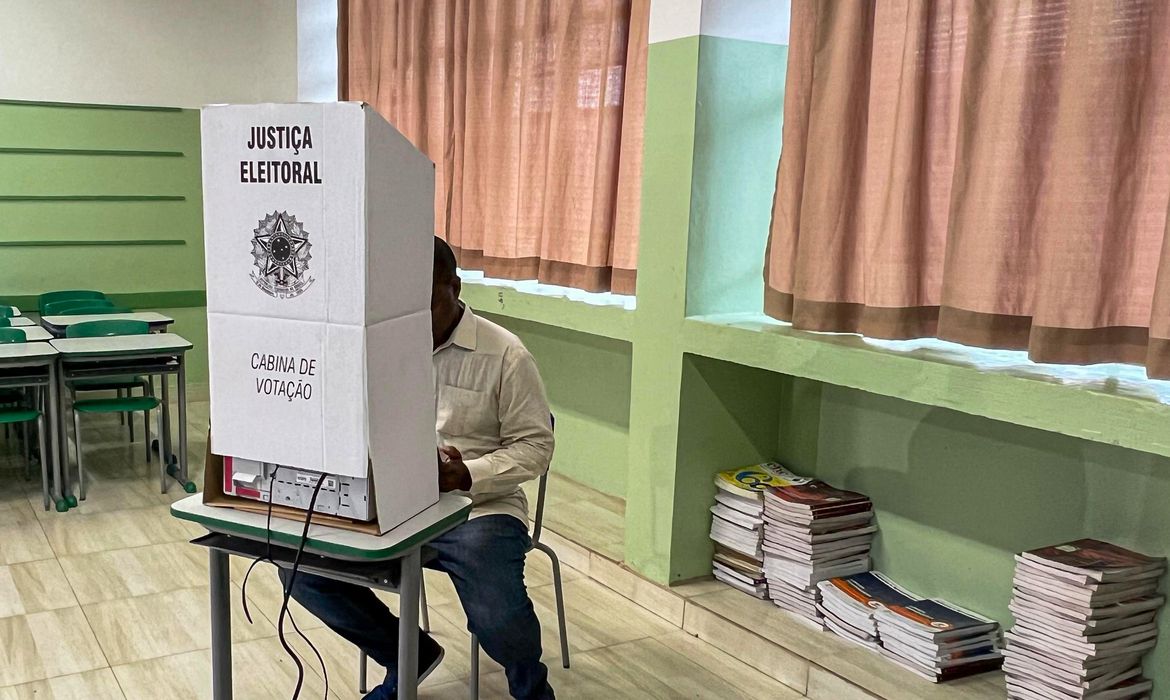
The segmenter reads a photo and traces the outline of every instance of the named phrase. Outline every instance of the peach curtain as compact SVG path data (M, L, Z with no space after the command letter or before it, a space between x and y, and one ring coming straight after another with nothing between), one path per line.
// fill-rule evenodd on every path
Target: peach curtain
M1035 361L1069 363L1116 361L1145 364L1151 377L1170 377L1170 240L1165 234L1170 193L1170 4L1161 0L876 0L872 2L794 0L781 155L765 275L767 313L802 328L898 339L935 336L972 345L1027 350Z
M641 161L649 0L343 0L341 7L343 98L371 103L437 164L436 233L452 243L464 268L483 269L488 276L541 281L595 291L634 292L640 201Z

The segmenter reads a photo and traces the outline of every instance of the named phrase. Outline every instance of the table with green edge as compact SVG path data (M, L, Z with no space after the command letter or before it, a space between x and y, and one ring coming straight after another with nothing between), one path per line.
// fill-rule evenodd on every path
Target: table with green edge
M47 511L50 504L50 491L48 483L49 469L53 472L53 487L59 497L64 498L59 435L59 407L57 365L58 353L50 344L41 342L0 344L0 388L14 388L45 387L48 392L45 416L49 434L47 443L51 445L48 455L41 454L42 484L44 506Z
M166 331L168 327L174 323L174 318L155 312L131 312L129 313L99 314L68 314L44 316L41 320L41 324L56 337L66 337L69 326L90 321L109 320L139 320L148 323L152 332Z
M25 334L27 342L43 342L52 340L53 336L48 331L41 327L33 325L20 326L16 329L23 331Z
M58 393L63 405L66 386L69 381L112 379L129 375L159 376L161 383L161 399L159 423L160 487L162 493L167 493L167 475L177 479L187 492L194 493L196 485L189 480L187 452L187 408L185 374L185 353L193 348L191 342L176 334L167 333L97 337L57 338L50 343L59 354ZM178 455L172 452L170 413L169 378L173 375L177 377L178 437ZM61 510L76 506L78 502L71 492L65 468L64 494L66 503L58 503L57 508ZM63 409L57 409L61 439L66 435Z
M15 316L8 319L10 327L15 327L22 328L36 325L32 319L24 316Z
M359 533L323 525L310 525L299 571L400 594L398 699L417 699L418 631L419 602L422 574L421 549L431 541L466 521L472 507L469 497L442 493L437 503L380 536ZM304 522L273 517L269 530L267 514L207 505L199 493L172 504L172 516L201 525L210 533L191 542L209 547L213 700L232 699L231 616L229 554L249 559L269 559L282 568L292 567L304 528Z

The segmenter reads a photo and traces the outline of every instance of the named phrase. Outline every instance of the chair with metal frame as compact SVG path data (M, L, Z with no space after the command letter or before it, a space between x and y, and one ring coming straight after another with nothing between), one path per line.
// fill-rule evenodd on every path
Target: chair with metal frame
M113 302L104 299L70 299L50 302L45 305L43 315L49 316L64 315L103 315L132 312L127 308L114 306ZM119 379L80 381L75 383L74 388L78 391L115 391L120 399L133 397L133 389L140 388L143 396L153 395L152 381L148 378L137 376L129 376ZM119 420L127 426L129 441L135 442L134 422L132 414L122 414ZM149 438L149 424L144 422L144 433Z
M42 482L47 478L47 472L43 466L47 455L46 444L45 408L44 403L46 392L33 391L32 395L34 407L21 406L22 402L5 402L5 406L0 406L0 423L7 429L9 425L21 425L26 467L26 479L31 479L32 470L31 447L32 440L29 434L29 424L35 422L37 426L42 474ZM0 328L0 344L26 343L26 334L20 328Z
M531 535L531 545L528 551L538 550L549 556L552 566L554 590L557 608L562 664L563 668L570 669L570 658L563 598L563 584L559 559L552 548L540 541L546 497L547 482L549 473L547 470L539 479L536 509L533 521L533 531ZM472 632L471 639L471 669L469 683L469 697L473 700L477 700L479 696L479 664L480 648L477 636ZM420 621L423 631L430 632L429 615L427 609L424 577L420 587ZM359 692L364 694L368 692L367 685L367 673L368 657L362 649L359 655ZM433 553L429 559L424 555L424 567L434 559ZM555 430L555 417L550 415L550 424Z
M77 457L79 488L79 500L85 500L86 496L80 416L84 414L117 413L126 415L131 425L133 413L140 412L144 413L144 425L149 439L149 428L150 412L160 407L161 401L153 395L153 391L147 392L147 385L142 396L118 396L114 398L76 400L77 391L92 391L98 388L97 384L78 386L72 382L68 387L71 395ZM72 325L67 330L67 338L102 337L125 335L149 335L149 324L143 321L117 319L89 321ZM146 463L151 464L151 441L145 438ZM159 411L160 421L159 434L162 434L162 412Z

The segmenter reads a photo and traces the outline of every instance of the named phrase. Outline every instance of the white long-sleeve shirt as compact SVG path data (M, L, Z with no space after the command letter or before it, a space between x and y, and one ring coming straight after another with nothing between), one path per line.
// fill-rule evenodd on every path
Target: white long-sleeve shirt
M455 447L461 452L472 477L471 497L474 503L471 518L494 514L508 514L528 523L527 501L520 485L545 474L551 461L554 445L550 412L542 381L533 358L516 336L498 325L474 315L467 307L449 340L433 352L437 402L437 432L441 445Z

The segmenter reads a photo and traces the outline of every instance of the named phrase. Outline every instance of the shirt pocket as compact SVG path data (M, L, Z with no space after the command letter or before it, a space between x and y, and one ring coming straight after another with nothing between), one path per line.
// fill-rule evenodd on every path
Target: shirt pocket
M440 383L438 394L437 419L437 431L441 436L451 438L486 436L498 433L497 407L493 405L490 393Z

